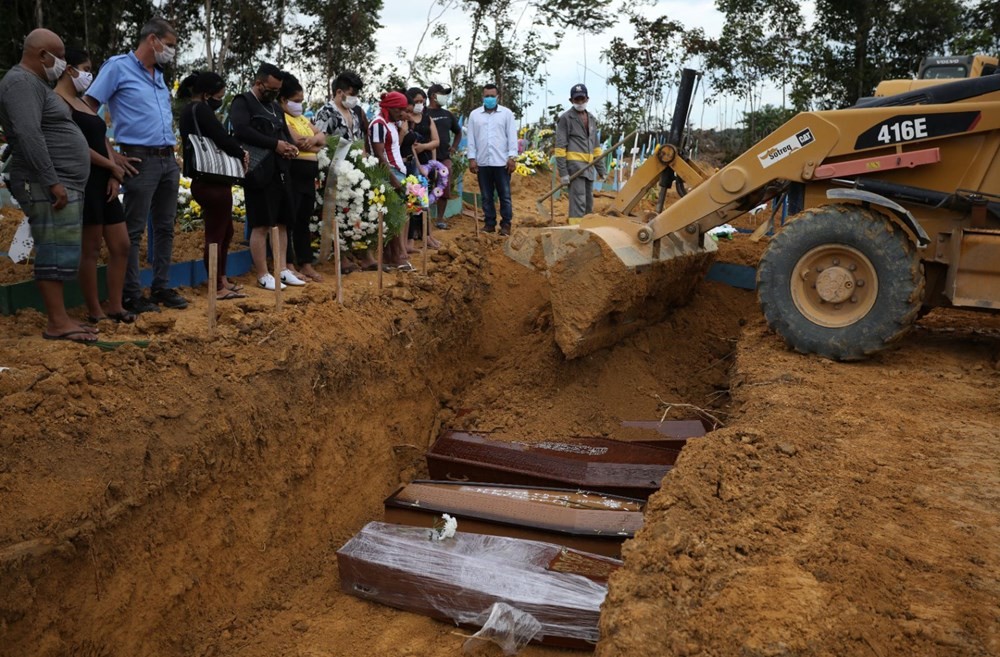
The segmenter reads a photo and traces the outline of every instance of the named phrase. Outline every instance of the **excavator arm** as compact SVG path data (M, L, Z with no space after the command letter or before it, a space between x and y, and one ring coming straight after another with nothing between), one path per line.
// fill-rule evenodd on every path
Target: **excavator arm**
M557 343L569 358L609 345L641 325L662 318L667 308L685 303L710 264L716 247L705 233L788 189L794 212L806 209L806 193L811 204L822 206L831 191L839 197L838 207L882 206L884 216L896 222L918 249L928 245L928 234L903 205L916 203L939 212L951 204L979 204L981 216L1000 213L998 197L996 155L1000 146L1000 76L995 75L951 83L869 101L857 108L801 113L707 179L672 146L661 148L623 189L612 207L615 215L587 215L578 226L516 231L505 247L508 256L549 276ZM690 185L688 193L648 221L627 215L660 176L662 198L664 174L678 176ZM951 256L943 251L933 257L945 263Z

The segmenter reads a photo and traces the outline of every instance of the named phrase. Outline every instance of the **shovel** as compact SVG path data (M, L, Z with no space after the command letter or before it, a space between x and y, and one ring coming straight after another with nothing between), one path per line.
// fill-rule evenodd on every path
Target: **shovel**
M555 195L555 193L564 187L568 187L571 182L594 165L596 161L590 163L585 167L575 172L571 175L566 183L561 183L547 193L536 200L536 211L541 215L546 215L547 213L543 205L544 201ZM638 131L634 131L615 144L609 147L605 152L612 152L620 146L637 135ZM603 153L600 157L604 157Z

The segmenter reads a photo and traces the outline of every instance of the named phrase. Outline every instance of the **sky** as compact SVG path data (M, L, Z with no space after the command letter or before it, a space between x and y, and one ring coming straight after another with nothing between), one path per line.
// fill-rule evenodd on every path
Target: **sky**
M543 115L547 106L558 103L568 106L569 89L580 81L587 85L592 109L601 108L607 100L614 101L615 89L604 81L609 70L599 56L614 37L632 38L632 30L626 15L620 15L619 21L604 33L596 35L567 30L559 48L552 53L543 71L547 73L547 86L531 90L532 105L526 111L525 122L533 122ZM379 58L384 64L393 61L396 47L403 47L411 58L426 22L427 10L435 0L385 0L380 20L383 26L376 38L379 48ZM716 10L714 1L692 0L661 0L652 6L638 8L646 17L667 16L682 23L686 28L701 27L709 37L719 36L723 26L724 16ZM726 127L734 124L743 109L742 103L732 99L722 99L710 106L702 102L706 91L704 85L696 97L691 119L698 128ZM471 21L468 15L456 8L448 11L442 17L452 37L458 41L457 56L453 51L451 61L466 62L471 35ZM781 89L765 91L764 102L781 105ZM443 45L427 35L420 52L425 53ZM812 2L803 2L803 15L812 16ZM695 66L695 62L664 62L668 66ZM522 21L520 31L526 31L531 19L527 14ZM447 71L441 70L440 81L446 82ZM673 90L667 90L670 96L669 105L672 112ZM409 69L407 64L398 67L404 72Z

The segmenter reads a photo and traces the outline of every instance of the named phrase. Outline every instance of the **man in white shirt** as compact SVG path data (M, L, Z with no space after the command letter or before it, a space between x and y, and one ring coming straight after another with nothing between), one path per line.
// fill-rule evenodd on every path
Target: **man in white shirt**
M513 114L509 109L498 104L498 90L495 84L488 84L483 87L483 106L471 111L467 128L467 150L470 171L477 175L483 202L485 232L491 233L496 230L497 216L494 200L495 193L500 199L500 235L510 235L512 216L510 177L515 168L515 158L518 152L516 127Z

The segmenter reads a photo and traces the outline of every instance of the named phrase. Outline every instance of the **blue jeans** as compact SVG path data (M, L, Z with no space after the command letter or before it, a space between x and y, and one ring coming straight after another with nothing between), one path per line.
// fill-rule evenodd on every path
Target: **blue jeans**
M486 228L495 228L497 215L495 205L494 194L498 195L500 201L501 227L510 228L512 220L512 210L510 176L505 166L479 166L477 175L482 197L482 204Z
M124 212L131 246L127 265L123 296L125 300L136 299L143 295L139 275L139 251L142 234L146 228L147 218L151 219L152 233L149 237L152 247L151 263L153 272L152 289L163 289L169 287L169 280L180 171L174 157L153 155L138 149L133 154L143 160L132 164L138 169L138 174L126 178L124 185Z

